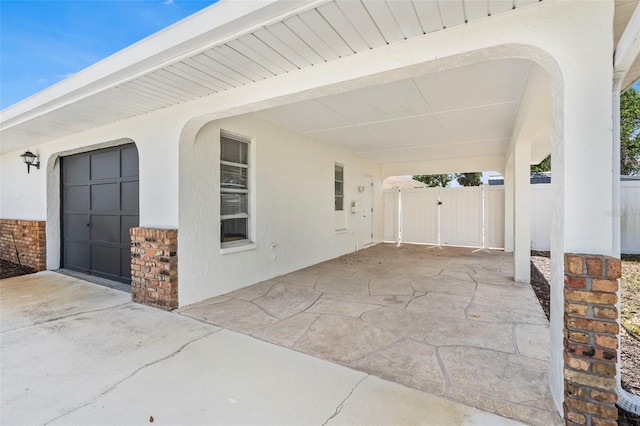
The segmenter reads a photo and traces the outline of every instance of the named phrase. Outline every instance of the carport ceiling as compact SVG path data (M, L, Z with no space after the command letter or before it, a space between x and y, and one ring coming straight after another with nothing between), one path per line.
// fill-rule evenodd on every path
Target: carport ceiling
M444 159L505 154L532 64L526 60L508 59L477 64L329 96L257 112L257 116L326 143L341 146L359 155L381 163L409 162L418 159Z

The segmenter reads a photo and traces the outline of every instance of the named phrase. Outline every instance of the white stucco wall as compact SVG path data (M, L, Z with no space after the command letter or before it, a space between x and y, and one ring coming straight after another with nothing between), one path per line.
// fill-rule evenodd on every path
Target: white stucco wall
M59 157L116 145L135 142L139 153L140 188L140 226L164 228L178 228L178 141L183 125L179 118L167 121L162 114L150 114L28 148L40 156L40 170L32 169L27 175L26 167L19 156L23 151L10 152L0 157L0 217L12 219L47 220L47 269L57 269L60 265L60 226Z
M45 220L47 216L47 200L46 193L47 179L52 177L51 172L57 157L135 141L140 157L140 203L141 225L153 227L177 227L177 143L183 124L179 120L168 121L159 116L150 115L117 123L47 143L29 147L31 151L39 155L41 164L39 171L32 168L30 175L26 171L26 167L19 156L24 150L12 152L0 156L0 174L2 181L0 188L0 217L39 220Z
M366 175L372 176L374 183L374 241L382 241L382 191L379 165L357 157L345 150L321 143L248 115L207 123L198 133L194 143L186 141L180 146L180 202L179 225L179 304L183 306L317 263L361 248L368 235L361 212L351 214L351 204L358 200L364 206L363 193L358 191L358 186L364 185ZM221 254L220 245L219 137L220 129L252 139L253 161L250 171L252 174L255 228L251 234L256 247L245 251ZM344 164L345 178L345 212L347 229L343 232L334 231L334 163Z

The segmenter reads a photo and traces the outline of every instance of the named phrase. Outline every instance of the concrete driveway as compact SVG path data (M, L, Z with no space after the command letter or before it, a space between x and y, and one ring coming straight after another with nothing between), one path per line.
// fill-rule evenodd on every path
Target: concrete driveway
M409 245L379 244L370 248L334 259L180 309L181 314L282 346L324 359L413 388L533 425L546 426L562 423L548 388L550 340L549 323L530 285L513 281L513 256L500 251L478 251L470 248Z
M510 420L282 347L183 316L132 303L128 294L52 272L40 273L0 281L0 425L119 425L138 424L181 425L231 424L326 425L384 425L407 424L452 425L516 425Z

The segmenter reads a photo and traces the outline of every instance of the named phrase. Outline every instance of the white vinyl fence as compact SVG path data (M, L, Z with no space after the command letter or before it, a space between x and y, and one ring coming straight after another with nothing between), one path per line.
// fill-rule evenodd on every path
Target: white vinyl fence
M460 187L458 188L423 188L386 190L384 196L385 228L384 233L386 241L392 241L422 244L438 244L442 245L501 248L504 244L504 190L500 187Z
M530 186L532 195L531 200L531 249L535 250L550 251L551 210L551 205L552 184L536 184Z
M621 201L621 253L640 253L640 181L626 181L621 183L620 197Z
M423 244L432 244L494 248L504 248L504 186L486 186L480 187L399 189L385 190L384 197L384 240L389 241ZM621 253L640 253L640 181L621 182ZM551 184L531 184L531 248L535 250L550 250L551 208Z

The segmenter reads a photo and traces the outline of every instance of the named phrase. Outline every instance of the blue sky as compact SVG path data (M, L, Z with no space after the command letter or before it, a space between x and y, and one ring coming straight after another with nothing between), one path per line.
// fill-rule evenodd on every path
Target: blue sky
M4 109L144 38L212 4L216 0L86 0L64 1L20 0L0 0L0 109Z

